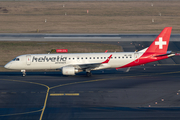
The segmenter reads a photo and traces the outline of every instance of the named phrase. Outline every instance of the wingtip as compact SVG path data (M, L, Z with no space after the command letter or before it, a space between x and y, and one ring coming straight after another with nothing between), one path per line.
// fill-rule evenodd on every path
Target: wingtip
M107 63L109 62L111 57L112 57L112 53L103 63L102 61L102 64Z

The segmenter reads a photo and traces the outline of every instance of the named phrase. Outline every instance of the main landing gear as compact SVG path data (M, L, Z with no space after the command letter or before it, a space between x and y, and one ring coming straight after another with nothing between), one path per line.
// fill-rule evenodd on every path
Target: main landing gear
M91 70L87 69L86 70L86 76L88 77L92 76Z
M24 78L26 75L26 70L21 70L21 71L23 75Z
M90 72L86 72L86 76L89 77L93 76L92 75L92 73Z

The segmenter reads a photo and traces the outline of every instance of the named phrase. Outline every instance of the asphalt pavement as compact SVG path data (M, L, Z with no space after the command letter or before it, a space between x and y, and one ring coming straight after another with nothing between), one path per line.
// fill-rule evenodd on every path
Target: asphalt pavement
M31 120L40 119L41 115L43 120L57 120L61 119L65 120L70 119L110 119L108 120L117 119L163 119L167 120L172 119L180 119L180 104L179 102L180 98L179 94L180 90L179 84L180 72L179 65L161 66L153 66L153 64L149 64L149 65L134 67L127 73L123 71L119 70L118 71L113 69L108 70L94 71L92 77L86 77L84 73L80 73L76 76L64 76L58 72L27 72L27 77L22 77L20 73L8 72L0 73L0 120L7 120L13 119L23 120Z
M0 120L57 120L61 119L66 120L72 119L77 120L85 119L89 120L96 119L100 120L102 119L115 120L124 119L131 120L129 119L138 120L140 119L147 120L151 119L156 120L180 120L180 94L180 72L179 55L165 60L164 60L140 66L132 67L129 72L125 72L127 69L122 69L118 70L112 69L93 71L93 77L86 77L85 72L79 73L75 76L64 76L58 71L45 71L37 72L27 71L27 76L23 78L21 72L0 72ZM122 46L124 51L129 52L137 49L139 50L149 46L152 42L148 41L113 41L115 42L107 41L103 41L102 44L114 44ZM174 52L178 52L180 47L180 42L176 41L171 41L168 48Z

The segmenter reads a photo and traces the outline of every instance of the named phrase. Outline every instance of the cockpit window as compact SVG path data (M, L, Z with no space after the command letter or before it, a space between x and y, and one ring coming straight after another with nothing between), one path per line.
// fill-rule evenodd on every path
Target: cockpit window
M19 61L21 59L17 58L15 58L11 61Z

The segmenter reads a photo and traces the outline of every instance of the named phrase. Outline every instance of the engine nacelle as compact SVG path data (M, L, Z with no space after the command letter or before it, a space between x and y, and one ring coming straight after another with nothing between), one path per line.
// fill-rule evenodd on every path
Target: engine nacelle
M62 74L65 75L75 75L75 73L78 73L78 70L73 67L63 67L62 70Z

